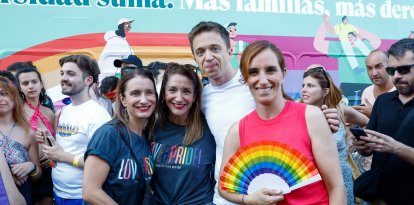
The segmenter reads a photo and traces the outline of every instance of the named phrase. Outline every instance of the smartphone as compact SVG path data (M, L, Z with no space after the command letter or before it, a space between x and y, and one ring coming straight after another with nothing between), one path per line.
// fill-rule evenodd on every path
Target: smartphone
M53 137L49 131L47 130L45 130L44 133L44 143L49 146L53 146L53 145L50 138ZM54 168L56 165L54 161L50 160L50 167Z
M46 138L47 142L48 140L48 144L49 146L53 146L53 145L51 141L49 136L47 137Z
M362 128L357 128L353 127L355 128L350 128L351 133L355 136L357 140L361 140L360 137L361 136L367 136L367 135Z
M45 130L43 133L44 139L43 143L49 146L53 146L50 139L50 132Z

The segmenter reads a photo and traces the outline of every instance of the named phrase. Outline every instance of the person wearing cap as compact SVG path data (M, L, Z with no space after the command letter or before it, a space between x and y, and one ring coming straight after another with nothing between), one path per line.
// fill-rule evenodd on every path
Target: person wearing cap
M238 36L237 28L237 24L236 22L232 22L228 24L227 23L226 28L229 33L230 41L230 45L232 52L232 54L231 63L234 69L238 69L239 67L240 59L244 49L248 46L248 43L244 41L240 40L236 40L237 34Z
M127 67L136 67L140 68L144 65L142 65L142 61L135 55L129 55L125 57L122 57L124 58L114 60L113 64L117 69L115 76L119 78L123 75L124 68ZM118 72L118 70L120 67L121 72Z
M127 33L131 30L132 26L132 22L135 21L125 18L120 18L117 23L117 31L109 31L105 33L104 38L107 42L99 58L98 64L101 70L101 77L102 79L107 76L113 76L116 70L116 69L113 65L114 60L131 55L135 55L133 51L127 40Z

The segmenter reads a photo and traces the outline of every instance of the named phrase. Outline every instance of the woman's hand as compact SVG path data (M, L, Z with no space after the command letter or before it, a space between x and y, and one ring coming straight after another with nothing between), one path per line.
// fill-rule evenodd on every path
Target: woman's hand
M21 178L28 175L29 173L35 169L36 169L36 165L34 163L30 162L24 162L26 163L15 164L11 165L11 170L13 175L19 178Z
M16 185L20 186L25 183L28 179L28 176L27 175L21 178L16 177L18 176L12 175L14 181Z
M35 134L35 139L38 144L40 144L44 142L44 130L42 128L38 128Z
M250 195L245 195L244 199L243 200L246 205L269 205L273 205L277 204L277 202L284 200L284 195L283 197L281 190L269 189L264 188Z

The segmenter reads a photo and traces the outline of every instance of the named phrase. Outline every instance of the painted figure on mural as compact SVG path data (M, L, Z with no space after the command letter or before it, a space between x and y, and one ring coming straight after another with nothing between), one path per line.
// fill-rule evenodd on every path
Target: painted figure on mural
M229 33L230 41L230 45L232 53L231 63L234 69L239 69L240 59L244 49L247 47L248 43L244 41L235 39L238 37L237 24L236 22L232 22L228 24L227 23L226 28Z
M407 38L412 39L414 39L414 31L410 31L410 32Z
M132 22L135 20L130 20L126 18L122 18L118 20L117 27L117 31L109 31L105 33L104 37L106 44L101 53L98 63L101 70L101 76L100 74L101 79L107 76L113 76L115 73L117 68L114 67L113 63L115 59L119 59L126 56L130 55L134 55L133 51L127 40L127 35L132 27Z
M364 83L368 84L371 83L369 78L366 73L365 63L365 59L369 52L379 47L382 41L375 35L361 28L359 28L349 24L349 20L345 15L342 19L342 23L333 27L330 23L329 16L325 14L323 17L323 21L318 30L314 39L314 48L318 51L326 54L330 57L338 59L338 69L341 83L345 82L348 83ZM334 33L338 35L340 40L337 41L326 39L327 33Z

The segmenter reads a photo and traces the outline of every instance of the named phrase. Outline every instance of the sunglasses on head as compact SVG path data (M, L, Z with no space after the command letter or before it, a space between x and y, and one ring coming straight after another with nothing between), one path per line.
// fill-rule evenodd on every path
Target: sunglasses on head
M128 73L136 69L138 69L138 67L128 66L129 67L125 67L121 69L121 72L126 73Z
M389 75L394 76L396 71L398 71L399 74L403 75L409 73L412 67L414 67L414 64L410 64L412 65L405 65L394 67L388 67L387 66L386 71Z
M324 68L319 66L320 67L316 67L312 68L305 72L305 76L309 76L313 73L316 73L321 72L326 80L327 80L329 86L330 81Z

